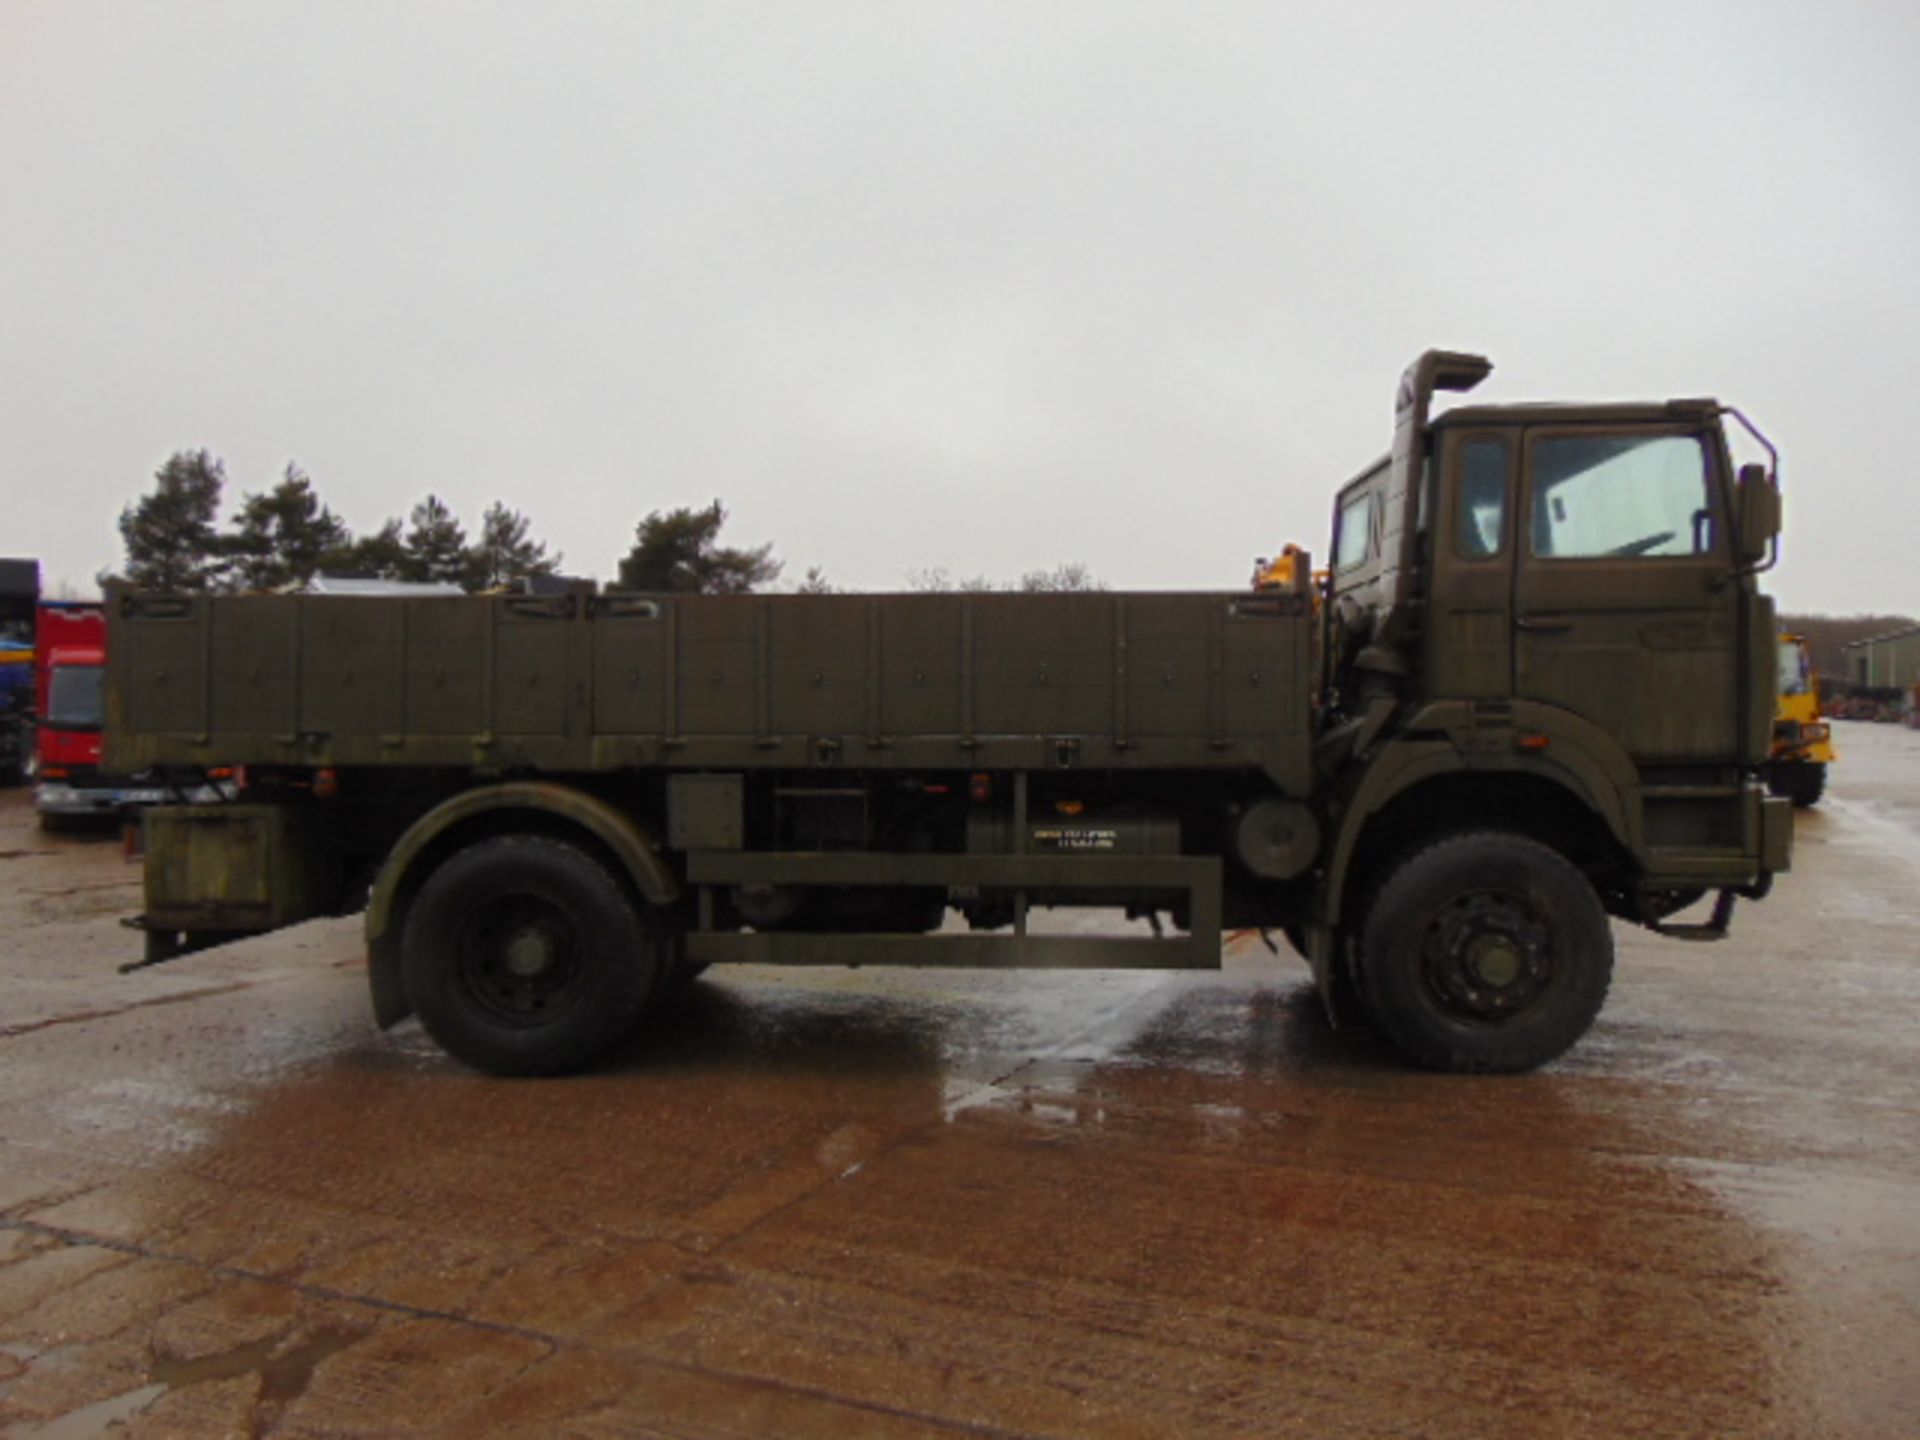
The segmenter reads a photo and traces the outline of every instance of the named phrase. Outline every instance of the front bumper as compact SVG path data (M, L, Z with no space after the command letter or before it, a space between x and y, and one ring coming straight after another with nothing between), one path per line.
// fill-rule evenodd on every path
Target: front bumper
M168 803L217 804L232 797L214 784L196 786L181 792L133 781L118 785L76 785L62 781L42 781L36 786L35 807L40 814L63 817L113 817L131 808Z
M1789 720L1775 721L1770 757L1773 762L1800 762L1818 764L1831 764L1836 757L1832 742L1830 725L1824 721L1801 722Z

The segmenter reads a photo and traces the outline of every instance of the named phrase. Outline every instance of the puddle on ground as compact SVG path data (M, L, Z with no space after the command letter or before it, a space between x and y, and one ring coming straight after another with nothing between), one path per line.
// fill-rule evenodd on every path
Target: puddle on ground
M88 1440L107 1435L113 1427L143 1411L168 1391L164 1384L151 1383L64 1414L40 1425L30 1425L13 1431L16 1440Z
M44 1353L38 1346L16 1342L0 1343L0 1354L19 1362L20 1368L16 1374L0 1380L0 1399L4 1399L27 1370Z
M156 1360L150 1368L149 1383L43 1422L14 1429L15 1440L96 1440L109 1434L116 1426L139 1415L169 1393L192 1385L234 1379L256 1372L260 1381L256 1405L279 1407L304 1394L319 1363L359 1341L366 1332L357 1330L319 1330L277 1354L285 1335L265 1337L224 1352L189 1360Z

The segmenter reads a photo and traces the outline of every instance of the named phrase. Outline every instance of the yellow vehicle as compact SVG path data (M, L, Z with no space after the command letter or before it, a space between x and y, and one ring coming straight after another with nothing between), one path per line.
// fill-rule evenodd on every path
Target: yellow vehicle
M1820 715L1817 677L1806 640L1801 636L1785 634L1778 640L1779 692L1769 759L1764 772L1771 793L1789 799L1798 808L1816 805L1824 793L1828 765L1836 758L1829 725Z
M1252 588L1257 591L1293 591L1296 585L1295 574L1297 568L1310 563L1306 552L1290 543L1285 545L1279 556L1272 559L1262 557L1255 560ZM1312 572L1312 592L1318 597L1326 571Z

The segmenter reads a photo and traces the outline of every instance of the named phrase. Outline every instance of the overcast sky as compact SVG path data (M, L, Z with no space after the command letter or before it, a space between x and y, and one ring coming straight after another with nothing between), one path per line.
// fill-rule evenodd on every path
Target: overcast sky
M1235 587L1288 538L1324 552L1331 490L1388 446L1394 381L1431 344L1487 352L1497 368L1475 400L1715 395L1745 407L1784 449L1789 531L1774 590L1790 608L1920 611L1920 509L1906 455L1920 362L1920 6L1785 3L1607 5L807 4L0 3L0 461L5 471L0 553L40 555L50 585L120 563L116 517L172 450L205 446L226 459L230 502L298 462L357 531L438 492L470 526L495 498L525 511L574 572L607 578L647 510L724 498L735 542L773 541L795 581L809 563L851 588L893 588L921 567L997 576L1078 560L1114 587Z

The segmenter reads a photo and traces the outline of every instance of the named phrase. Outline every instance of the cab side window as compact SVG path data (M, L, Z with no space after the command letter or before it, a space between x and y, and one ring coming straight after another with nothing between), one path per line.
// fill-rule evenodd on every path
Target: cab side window
M1533 555L1544 557L1577 558L1687 557L1711 552L1715 545L1706 453L1697 436L1562 435L1542 437L1532 445L1532 498L1530 522Z
M1464 559L1483 559L1501 554L1505 543L1509 466L1508 445L1502 438L1472 438L1461 445L1458 455L1459 488L1455 532L1455 551Z
M1344 571L1365 561L1371 551L1371 528L1373 491L1363 490L1348 498L1341 506L1338 514L1335 559L1335 571Z

